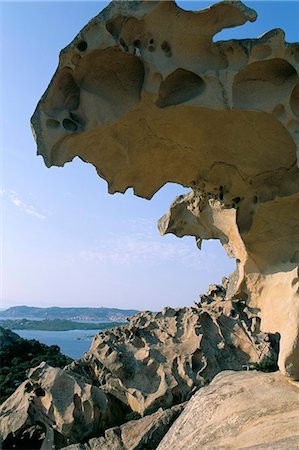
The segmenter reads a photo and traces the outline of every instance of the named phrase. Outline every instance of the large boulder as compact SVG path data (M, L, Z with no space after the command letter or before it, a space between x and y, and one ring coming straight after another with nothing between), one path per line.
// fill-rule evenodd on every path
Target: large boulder
M258 372L240 372L226 371L216 376L209 386L203 388L189 401L185 409L164 437L157 449L162 450L217 450L270 450L284 450L297 449L299 442L299 387L288 382L278 373L266 374Z
M256 13L239 1L225 1L198 12L182 10L174 1L115 1L85 26L70 44L61 52L58 67L31 120L38 147L38 153L42 155L47 166L62 166L77 156L94 165L99 175L107 181L109 193L124 192L131 186L138 197L150 198L168 181L192 188L194 192L181 203L183 221L164 221L162 231L179 235L190 234L200 239L219 239L237 261L237 270L230 290L231 296L241 296L260 314L262 331L281 334L279 365L284 374L299 380L299 291L298 287L299 237L299 171L298 167L299 129L299 45L285 42L283 30L272 30L257 39L214 41L214 36L224 28L234 27L256 19Z
M54 448L58 449L71 443L76 443L101 434L105 429L123 422L128 409L117 400L101 391L99 387L88 384L76 379L60 368L54 368L43 363L30 371L28 380L21 384L14 393L0 406L0 439L3 449L20 448L39 448L46 450Z

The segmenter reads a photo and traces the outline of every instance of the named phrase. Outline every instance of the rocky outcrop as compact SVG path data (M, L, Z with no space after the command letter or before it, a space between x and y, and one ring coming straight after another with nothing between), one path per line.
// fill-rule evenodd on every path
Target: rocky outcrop
M255 364L270 364L275 371L278 346L277 337L260 332L258 319L251 317L243 301L224 300L226 291L223 287L213 285L197 306L185 308L166 308L160 313L144 312L130 318L129 324L107 330L96 335L90 349L83 360L75 361L67 369L76 376L90 377L91 382L99 384L104 391L113 395L133 410L143 415L156 411L161 405L165 408L186 401L196 389L206 384L219 372L226 369L243 370Z
M149 448L154 448L181 409L182 403L189 399L195 391L208 383L222 370L231 369L242 371L256 367L277 370L278 337L260 332L258 319L252 315L243 300L226 300L226 291L223 286L211 285L208 293L201 296L200 301L193 308L166 308L160 313L144 312L130 318L128 324L106 330L96 335L90 349L81 360L74 361L63 369L50 367L44 363L30 371L28 380L21 384L15 392L0 408L0 435L3 440L3 449L15 446L32 447L38 443L43 450L54 447L58 448L87 441L92 438L100 439L91 445L104 445L108 448L142 448L141 441ZM145 417L137 423L122 425L132 411ZM104 431L118 425L122 427L108 431L103 437ZM177 408L167 409L179 404Z
M79 442L98 435L109 427L122 423L128 411L126 407L114 398L103 392L97 386L93 386L76 379L62 369L54 368L43 363L30 371L28 380L21 384L12 396L1 405L0 412L1 419L0 426L0 433L3 449L20 448L40 448L44 450L61 448L71 443Z
M233 449L237 450L284 450L297 449L299 441L299 408L299 387L287 382L279 373L265 374L258 372L246 372L246 373L227 371L216 376L209 386L203 388L191 399L183 412L170 429L158 446L158 450L199 450L229 450Z
M225 1L198 12L186 11L178 7L174 1L146 2L114 2L91 21L60 54L59 67L31 119L39 151L47 166L62 166L77 156L94 165L99 175L107 181L109 193L124 192L131 186L136 194L149 199L168 181L192 188L193 192L173 205L170 213L161 226L162 233L172 232L178 235L193 234L198 239L219 239L237 261L237 268L230 286L230 296L244 297L250 307L260 314L262 331L281 334L279 365L282 372L293 378L299 378L299 309L298 267L299 257L299 172L298 168L299 128L299 45L286 43L283 30L275 29L256 39L213 41L213 37L221 30L256 20L256 12L237 1Z
M180 404L166 410L160 409L155 413L148 415L141 419L128 422L120 427L113 428L106 431L104 436L99 438L94 438L83 444L76 444L64 448L64 450L137 450L146 449L148 450L155 449L174 421L182 411L185 405L186 404Z

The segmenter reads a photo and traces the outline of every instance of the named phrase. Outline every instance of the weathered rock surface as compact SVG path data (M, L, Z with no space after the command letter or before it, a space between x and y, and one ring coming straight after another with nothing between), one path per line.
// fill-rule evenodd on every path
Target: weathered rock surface
M256 39L233 40L213 42L213 38L220 30L256 20L256 12L237 1L225 1L199 12L184 11L172 1L148 2L115 1L91 21L61 53L57 71L31 119L39 151L47 166L63 165L77 156L94 165L99 175L108 181L109 193L124 192L131 186L136 195L149 198L168 181L191 187L194 191L178 204L172 206L171 218L180 210L174 222L165 218L161 230L179 235L191 234L200 239L220 239L233 257L237 259L237 269L230 287L230 295L244 296L251 307L260 313L262 331L281 334L279 365L282 373L299 380L299 172L298 168L299 142L299 44L286 44L283 30L275 29Z
M65 450L128 450L155 449L174 421L182 411L185 405L186 404L180 404L166 410L160 409L156 412L141 419L128 422L120 427L117 427L107 430L104 437L90 439L88 443L73 445L63 448Z
M284 450L299 449L299 387L291 384L279 372L268 374L257 372L236 372L228 371L217 375L210 385L200 390L188 403L184 411L172 426L159 445L157 450L233 450Z
M259 321L250 311L242 300L226 300L226 290L223 286L211 285L208 294L202 295L199 304L188 308L166 308L160 313L143 312L131 317L128 324L106 330L96 335L89 351L81 360L74 361L63 369L56 369L43 363L29 373L29 377L0 408L0 435L4 441L2 449L25 445L33 447L39 443L42 449L59 448L72 444L83 443L94 437L93 445L104 445L108 448L142 448L143 443L148 449L161 438L167 427L179 412L183 402L189 399L196 390L211 381L216 374L225 369L240 370L268 364L275 370L278 350L278 336L265 334L259 330ZM126 422L128 413L133 411L138 412L145 419L109 431L103 436L104 431ZM160 407L164 409L181 404L176 408L161 412Z
M90 377L90 382L99 384L104 391L113 395L141 415L155 411L161 406L166 408L187 400L194 390L210 381L220 371L228 369L241 370L255 363L271 362L272 366L277 360L277 337L259 331L259 321L252 317L244 302L224 300L226 291L223 287L212 285L209 293L201 297L201 301L196 307L176 308L165 308L162 312L156 313L148 312L140 313L130 318L129 324L107 330L96 335L91 346L89 353L85 354L85 359L73 362L68 370L76 376Z
M30 371L28 380L21 384L13 395L1 405L0 410L1 421L0 426L0 438L3 449L20 448L40 448L44 450L60 448L70 443L76 443L98 435L106 429L123 422L127 409L119 401L103 392L96 386L92 386L76 379L62 369L54 368L43 363Z

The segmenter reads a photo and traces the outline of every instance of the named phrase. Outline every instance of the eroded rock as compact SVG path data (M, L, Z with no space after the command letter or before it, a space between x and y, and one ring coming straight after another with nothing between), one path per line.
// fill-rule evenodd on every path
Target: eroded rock
M261 332L258 319L242 299L226 300L226 289L228 280L224 279L224 286L211 285L209 290L194 307L173 309L166 306L160 313L144 312L131 317L128 324L106 330L96 335L90 349L81 360L74 361L63 369L54 368L43 363L30 371L28 378L0 408L0 437L3 441L3 449L14 448L40 448L44 450L74 445L69 448L107 448L112 449L155 448L187 400L200 388L206 385L222 370L231 369L243 371L257 367L269 370L277 370L278 337ZM138 421L127 423L132 412L144 417Z
M30 371L28 380L21 384L12 396L1 405L0 410L1 421L0 426L0 433L3 449L20 448L41 448L42 450L57 449L65 446L69 443L75 443L101 434L105 429L123 422L127 411L126 407L116 400L103 392L99 387L88 384L76 379L62 369L54 368L44 363Z
M283 30L275 29L256 39L233 40L213 42L213 38L221 29L237 26L256 19L256 13L238 1L226 1L199 12L184 11L172 1L141 2L113 2L87 25L60 55L59 67L31 119L39 151L47 166L55 165L62 166L77 156L94 165L99 175L107 180L109 193L124 192L131 186L136 194L149 199L168 181L193 188L192 198L201 208L190 206L190 196L186 198L185 224L166 224L163 231L172 231L179 235L193 234L199 239L220 239L238 263L234 285L230 286L231 295L246 296L248 304L259 312L263 331L281 333L280 370L291 378L299 378L299 278L298 274L299 248L299 172L298 168L299 100L299 43L285 43Z
M246 373L227 371L216 376L209 386L203 388L189 401L184 411L172 426L156 450L196 450L200 449L205 450L215 449L220 450L240 449L253 450L286 450L298 448L299 436L299 412L298 408L299 396L298 387L287 382L279 373L265 374L258 372L246 372Z
M275 371L278 347L277 337L260 332L258 320L250 315L244 302L224 300L226 290L219 286L212 286L210 292L202 297L200 302L196 307L176 308L165 308L162 312L156 313L148 312L140 313L130 318L129 324L107 330L96 335L90 349L83 360L73 362L68 369L76 376L90 377L93 382L101 385L102 390L113 395L133 410L143 415L156 411L161 405L165 408L186 401L195 390L209 382L219 372L226 369L243 370L262 363L270 362Z
M157 448L159 443L170 427L182 411L186 403L164 410L161 408L156 412L140 419L128 422L120 427L113 428L106 431L104 436L97 438L90 439L86 444L76 444L64 448L64 450L136 450L145 449L149 450Z

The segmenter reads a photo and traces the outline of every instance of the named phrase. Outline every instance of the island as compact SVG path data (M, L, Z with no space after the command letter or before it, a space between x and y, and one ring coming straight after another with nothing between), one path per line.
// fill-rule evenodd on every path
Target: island
M55 331L84 330L102 330L116 326L118 326L125 322L106 322L98 323L82 322L78 322L70 320L58 319L31 320L24 318L15 320L9 319L5 319L7 320L0 319L0 326L6 329L21 330L32 330Z

